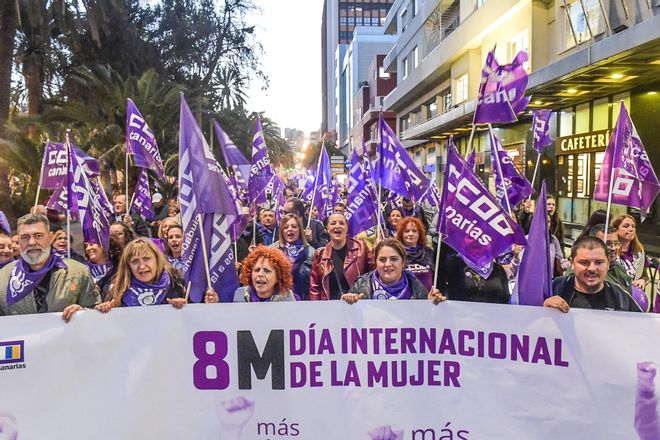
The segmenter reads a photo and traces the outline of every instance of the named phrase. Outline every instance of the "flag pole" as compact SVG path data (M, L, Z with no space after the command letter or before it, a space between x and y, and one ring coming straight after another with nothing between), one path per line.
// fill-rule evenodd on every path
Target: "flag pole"
M317 189L318 182L320 171L320 167L322 156L324 149L324 143L322 143L322 147L319 156L317 166L314 188L313 187L312 197L310 205L310 209L306 229L310 228L311 222L311 216L314 205L315 198L315 194Z
M197 216L198 222L198 226L201 240L203 256L204 260L205 270L207 281L207 288L212 286L210 275L210 270L209 263L208 254L206 246L206 240L204 235L202 214L198 212Z
M42 158L42 162L39 180L38 179L34 206L36 209L36 207L38 203L40 192L41 187L40 187L43 176L45 166L45 162L46 154L48 148L49 142L49 138L47 138L46 141L46 147L44 150L44 155Z
M533 175L531 185L532 183L532 188L534 188L535 180L539 169L539 165L541 161L541 152L538 152L537 158ZM531 193L527 200L531 200L532 194Z
M129 157L128 152L126 152L125 159L125 177L124 175L125 183L125 197L127 201L129 198L129 186L128 179L129 161ZM128 214L128 211L125 213Z
M380 240L384 238L383 229L381 223L382 217L383 219L381 202L382 198L382 188L381 184L382 174L382 150L383 152L382 143L382 128L380 124L381 119L385 123L382 113L383 109L381 105L379 112L379 125L377 133L377 145L376 149L377 153L377 184L378 188L377 195L377 217L376 221L377 225L377 239Z
M491 149L495 154L495 159L497 166L502 189L504 194L504 198L506 202L507 209L510 216L513 217L508 195L503 175L502 173L500 160L496 145L491 145ZM494 142L494 136L492 132L492 125L489 123L488 125L489 129L491 144ZM496 185L497 187L497 180Z
M70 259L71 257L71 251L70 228L70 207L67 199L67 258ZM67 155L67 169L70 161L71 150L70 141L70 134L71 130L67 129L65 133L65 139ZM77 194L68 194L68 200L72 197L77 197ZM71 189L71 185L68 185L67 191ZM68 176L68 180L72 177ZM66 173L68 174L68 169Z

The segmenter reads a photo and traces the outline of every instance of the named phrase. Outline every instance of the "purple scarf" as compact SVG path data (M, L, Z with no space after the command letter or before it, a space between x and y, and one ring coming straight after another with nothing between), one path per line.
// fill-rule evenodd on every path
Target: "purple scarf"
M250 286L248 289L249 290L250 298L250 302L266 302L271 301L272 297L272 296L268 298L262 298L258 296L254 288ZM275 293L272 294L275 295Z
M294 283L293 292L301 296L303 287L303 278L300 272L300 268L306 257L306 249L303 241L300 239L291 244L284 242L284 251L292 265L292 274Z
M44 266L39 270L34 272L30 271L29 266L21 256L17 261L17 263L12 270L7 287L7 301L8 305L14 304L22 299L35 289L52 268L64 269L68 268L63 261L55 252L51 251L51 254Z
M107 260L106 263L98 265L93 263L90 261L87 262L87 266L93 279L95 284L99 284L109 273L111 273L114 268L114 266L111 260Z
M176 269L182 272L183 270L183 264L181 256L179 257L168 256L167 259L170 264Z
M380 279L377 270L372 271L372 299L410 299L412 296L412 291L405 272L403 272L400 280L394 284L390 285L384 284Z
M133 276L132 275L131 283L124 295L122 301L125 306L144 306L155 305L163 303L171 286L171 279L169 274L167 271L163 271L160 278L156 284L147 284L140 281Z
M434 263L427 256L426 248L420 244L414 247L406 247L407 257L407 261L406 270L413 274L430 292L433 284L433 277L434 273L433 269Z
M275 225L270 229L260 223L257 223L256 227L263 239L264 244L266 245L270 245L273 243L276 229L276 225Z

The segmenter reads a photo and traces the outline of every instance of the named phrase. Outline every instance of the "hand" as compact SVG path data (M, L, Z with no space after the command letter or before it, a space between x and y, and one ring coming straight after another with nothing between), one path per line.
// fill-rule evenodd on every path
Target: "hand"
M209 287L206 291L205 293L204 300L205 303L218 303L219 299L218 295L213 288Z
M437 288L433 287L432 288L428 295L428 299L432 301L434 305L436 305L447 300L447 297L442 294Z
M403 430L399 430L395 425L386 425L379 427L375 428L369 431L368 434L372 440L403 440Z
M349 304L354 304L359 300L364 298L364 294L360 293L361 294L350 293L346 293L341 295L341 299L345 301Z
M311 242L312 240L312 231L310 228L306 228L304 231L305 237L308 242Z
M83 307L77 304L73 304L66 307L65 307L62 313L62 319L66 322L68 323L76 312L83 310Z
M238 396L224 401L216 400L216 410L222 425L222 433L237 433L238 437L244 426L254 413L254 402L251 401L242 396Z
M186 299L184 298L177 298L169 299L168 297L167 302L170 304L175 308L178 309L182 309L183 307L186 303Z
M566 313L569 311L569 305L564 299L557 295L555 295L546 299L543 304L544 307L547 307L559 309L561 312Z
M637 362L637 370L638 386L645 390L652 391L655 389L654 382L655 377L657 372L657 368L655 364L651 362L646 361L642 362Z
M235 264L235 268L237 272L240 272L241 266L242 268L242 263L240 262L236 262Z
M95 306L95 310L97 310L102 313L107 313L113 308L115 303L113 298L112 300L104 302Z
M0 412L0 440L17 440L18 436L18 430L16 420L12 414L4 412Z
M133 222L132 218L129 214L125 214L123 218L124 224L125 222L128 226L132 227Z
M632 282L632 286L633 285L643 291L645 289L646 285L646 280L645 280L641 278Z

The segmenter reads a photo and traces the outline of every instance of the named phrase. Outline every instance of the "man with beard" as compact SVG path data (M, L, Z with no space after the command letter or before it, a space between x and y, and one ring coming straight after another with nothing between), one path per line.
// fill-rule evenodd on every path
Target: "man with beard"
M83 265L73 260L63 259L51 251L48 218L41 214L28 214L19 219L17 225L21 255L18 260L7 265L0 272L0 315L16 315L53 312L62 312L63 319L68 322L77 311L100 303L100 298L88 269Z
M554 295L546 299L543 304L546 307L556 308L565 313L572 307L592 309L641 312L641 310L631 296L617 284L606 281L609 265L609 252L604 242L600 238L585 236L576 240L571 249L571 262L574 275L571 275L555 278L552 285Z

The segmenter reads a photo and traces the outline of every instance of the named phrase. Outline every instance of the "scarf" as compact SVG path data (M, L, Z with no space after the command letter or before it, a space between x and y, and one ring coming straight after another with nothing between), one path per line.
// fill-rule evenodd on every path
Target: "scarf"
M412 296L412 291L405 272L403 272L399 281L391 285L384 284L380 279L377 270L372 271L372 299L410 299Z
M304 287L303 284L304 280L300 270L301 266L305 259L306 253L306 248L301 238L291 244L284 242L284 251L292 265L292 272L294 284L293 291L300 296Z
M273 225L272 229L268 229L268 228L259 223L258 222L256 227L260 234L261 234L263 241L265 245L270 245L273 243L275 231L275 225Z
M183 272L183 265L182 256L178 257L168 256L167 259L170 264L176 269L182 272Z
M7 304L11 305L21 300L35 289L43 279L53 268L66 269L67 267L63 260L54 252L52 251L45 265L39 270L34 272L30 271L29 266L22 257L18 258L16 266L12 269L7 288Z
M107 260L106 263L100 264L99 265L95 264L90 261L87 262L87 266L93 279L95 284L99 284L109 273L111 273L114 268L114 266L111 260Z
M144 306L155 305L163 303L171 286L171 279L168 271L163 271L159 280L153 284L147 284L140 281L133 276L129 287L125 293L122 300L123 304L127 306Z
M268 302L272 300L273 296L277 295L274 292L271 297L267 298L262 298L258 296L255 290L251 285L248 289L249 289L250 297L250 302Z
M641 252L634 254L629 250L623 253L622 253L618 259L630 277L632 281L636 280L642 277L645 265L645 253Z

